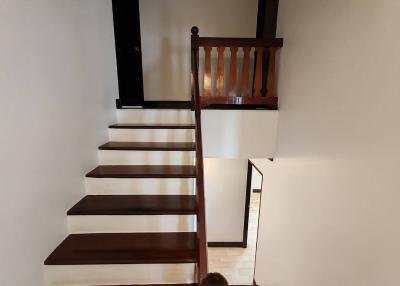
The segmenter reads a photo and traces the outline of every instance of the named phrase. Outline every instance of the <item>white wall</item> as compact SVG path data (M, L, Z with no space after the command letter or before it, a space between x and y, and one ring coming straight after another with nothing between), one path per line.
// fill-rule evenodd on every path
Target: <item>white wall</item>
M279 10L279 35L285 37L285 46L281 54L279 78L280 113L279 118L277 152L273 165L264 176L264 180L256 272L256 280L259 285L292 286L342 285L385 286L399 285L400 241L399 217L400 185L399 167L400 157L399 111L400 101L400 39L398 35L400 23L400 2L395 0L331 1L303 0L281 0Z
M205 187L206 213L207 240L211 242L241 242L243 239L243 231L245 203L247 171L247 164L248 160L244 159L219 159L205 158L204 163Z
M117 95L117 85L111 5L111 1L78 1L48 0L32 1L0 0L0 7L0 128L1 132L0 151L0 186L1 194L0 223L1 227L0 284L13 286L28 285L42 285L43 260L65 236L67 228L66 221L66 211L84 194L83 187L84 174L97 163L97 146L106 141L107 124L114 121L114 100Z
M202 130L205 161L204 160L207 227L208 241L217 242L241 242L243 238L244 208L245 203L247 172L247 160L254 157L265 158L274 157L278 116L278 111L252 110L203 110L202 115ZM261 180L255 169L253 173L255 177L255 185L259 189Z
M202 131L204 154L205 157L230 159L241 158L270 158L274 156L278 121L278 111L262 110L202 110Z
M278 111L254 110L203 110L202 115L202 130L204 153L205 185L208 240L214 242L241 242L243 238L244 209L246 192L247 164L248 159L256 157L263 158L269 158L274 157L278 116Z
M198 26L200 30L200 36L251 37L255 37L256 30L257 0L140 0L142 51L143 64L144 94L146 100L190 100L190 30L192 26Z
M256 190L261 190L262 188L262 174L256 169L258 168L252 167L251 187L251 190L258 189Z

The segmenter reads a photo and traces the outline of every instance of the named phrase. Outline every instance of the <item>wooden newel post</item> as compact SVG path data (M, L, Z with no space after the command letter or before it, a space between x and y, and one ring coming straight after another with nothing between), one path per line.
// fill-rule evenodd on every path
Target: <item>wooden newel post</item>
M276 49L275 47L271 47L270 49L269 47L269 58L268 69L267 88L267 96L270 97L276 97L276 83L275 64L275 59Z
M196 84L195 78L199 79L198 78L198 71L199 55L198 50L199 50L197 42L199 30L199 28L195 26L194 25L191 29L191 71L192 77L191 81L192 97L192 108L194 111L194 106L196 98L196 93L200 92L199 91L199 87ZM196 62L198 64L195 64L195 60Z

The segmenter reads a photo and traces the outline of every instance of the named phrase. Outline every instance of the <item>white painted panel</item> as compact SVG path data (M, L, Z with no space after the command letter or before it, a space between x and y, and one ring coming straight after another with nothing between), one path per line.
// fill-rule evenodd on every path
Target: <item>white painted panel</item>
M204 161L205 185L206 212L207 226L207 237L208 241L217 242L241 242L243 239L243 233L244 213L246 189L247 167L247 159L214 159L206 158Z
M86 184L86 193L92 195L166 195L194 195L194 188L195 178L139 178L135 179L115 178L85 178Z
M144 284L166 284L193 283L195 264L192 263L180 264L124 264L102 265L58 265L44 266L45 271L46 286L76 286L99 285L121 285Z
M125 123L148 124L156 124L154 123L163 124L192 124L194 121L193 115L193 111L185 109L126 109L126 110L120 108L117 112L117 117L118 123Z
M194 133L193 129L119 129L109 128L109 137L110 141L120 141L127 142L125 141L140 142L194 142Z
M194 232L195 228L194 224L196 216L194 215L72 215L68 217L69 233L119 233L130 232L134 233L147 232Z
M278 117L278 111L260 110L202 110L202 128L203 136L204 156L208 158L223 158L227 159L242 158L269 158L274 157L276 140Z
M137 151L115 150L99 150L99 164L108 165L194 165L194 151Z

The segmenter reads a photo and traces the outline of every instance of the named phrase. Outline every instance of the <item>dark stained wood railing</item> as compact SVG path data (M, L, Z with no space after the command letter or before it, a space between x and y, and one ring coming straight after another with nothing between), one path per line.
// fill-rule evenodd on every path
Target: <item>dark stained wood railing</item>
M195 124L196 126L195 131L196 153L196 191L198 212L197 215L197 234L199 249L197 268L197 281L200 283L203 278L207 275L208 271L207 246L205 211L204 179L203 158L201 123L201 111L198 75L199 65L199 48L193 45L194 40L198 32L198 28L192 27L192 34L191 60L192 70L192 101L195 114ZM210 73L211 63L206 63L206 72Z
M270 40L246 38L213 38L199 37L197 27L192 27L191 44L192 101L192 107L195 113L196 171L196 191L198 211L197 216L197 234L199 249L196 277L198 283L208 274L207 247L205 206L203 156L201 122L201 109L214 104L240 104L265 105L271 108L277 108L277 102L275 84L275 53L277 48L282 47L283 43L283 39L274 39ZM267 84L267 93L262 91L263 80L262 76L263 62L263 52L269 52L268 76L266 80ZM199 55L200 47L204 48L204 66L203 95L200 95L199 74ZM228 74L225 68L225 63L224 52L228 46L230 49L230 65L228 80L225 80L225 73ZM250 53L254 47L256 55L254 78L250 80L251 68L250 64L251 60ZM212 50L216 47L217 55L215 79L212 79ZM243 50L242 71L238 73L238 53L241 48ZM213 82L216 87L216 95L212 95L212 90ZM251 92L248 87L250 82L254 84ZM238 95L239 87L241 87L241 95ZM241 79L237 79L239 74L242 75ZM227 88L224 85L229 84Z
M199 54L200 48L204 49L204 66L203 88L202 96L200 93L200 87L198 86L200 108L204 108L214 105L234 104L237 105L262 105L272 109L277 109L278 100L276 94L275 56L277 49L283 46L283 39L279 38L272 39L246 38L227 38L199 37L197 27L193 27L191 40L192 50L192 56L197 53L197 68L195 71L192 61L192 68L193 76L198 83L200 81L199 72ZM212 56L213 50L216 50L217 57L216 61L215 72L212 74ZM268 64L266 67L263 61L265 52L268 56ZM230 49L229 57L225 60L225 50ZM227 66L229 58L229 76L225 81L225 74L228 75ZM238 71L239 65L239 58L242 64L240 72ZM266 90L262 90L263 82L266 82ZM263 68L267 69L267 73L263 72ZM263 78L263 74L267 74L267 78ZM252 59L254 59L254 68L252 65ZM211 88L215 86L215 93ZM237 77L241 75L240 79Z

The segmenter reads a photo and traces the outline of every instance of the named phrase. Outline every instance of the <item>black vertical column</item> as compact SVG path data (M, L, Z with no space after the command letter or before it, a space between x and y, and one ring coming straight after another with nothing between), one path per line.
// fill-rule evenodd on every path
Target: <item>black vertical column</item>
M271 39L276 37L277 22L278 8L279 4L279 0L259 0L258 3L257 28L256 33L257 38ZM266 88L268 73L268 57L269 57L268 53L264 53L263 59L262 80L262 86L261 93L264 97L267 91Z
M143 87L142 57L141 50L140 19L139 0L112 0L115 41L118 77L119 95L119 99L117 99L117 108L121 108L122 106L137 105L142 105L144 100Z

